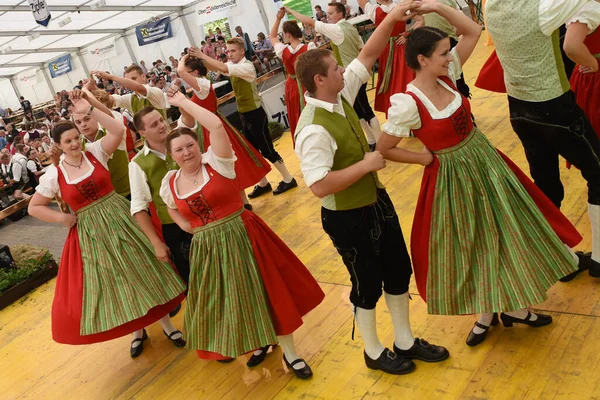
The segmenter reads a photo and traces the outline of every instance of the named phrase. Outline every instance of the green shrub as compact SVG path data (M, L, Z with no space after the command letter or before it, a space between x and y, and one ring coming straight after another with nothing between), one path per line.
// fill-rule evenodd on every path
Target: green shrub
M10 248L11 253L17 267L12 269L0 269L0 294L14 286L26 280L36 272L45 268L48 268L48 264L54 259L49 250L37 246L29 245L19 245Z

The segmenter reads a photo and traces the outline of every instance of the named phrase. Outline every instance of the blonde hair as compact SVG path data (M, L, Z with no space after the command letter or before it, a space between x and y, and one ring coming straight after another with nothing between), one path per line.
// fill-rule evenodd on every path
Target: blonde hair
M244 40L238 37L228 39L226 43L229 45L235 45L241 48L242 49L244 49Z

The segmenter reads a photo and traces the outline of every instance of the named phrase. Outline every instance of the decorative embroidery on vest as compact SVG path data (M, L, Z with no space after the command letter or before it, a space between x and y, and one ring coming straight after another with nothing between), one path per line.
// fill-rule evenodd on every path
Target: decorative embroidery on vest
M212 209L202 194L200 194L192 200L186 199L187 204L191 211L195 214L200 217L204 225L216 221L216 217Z
M450 119L454 126L455 130L461 141L465 139L470 133L468 125L468 120L469 116L463 104L460 109L451 116Z
M98 188L93 178L90 179L85 181L77 184L75 186L80 193L84 198L90 202L97 201L100 197L99 193Z

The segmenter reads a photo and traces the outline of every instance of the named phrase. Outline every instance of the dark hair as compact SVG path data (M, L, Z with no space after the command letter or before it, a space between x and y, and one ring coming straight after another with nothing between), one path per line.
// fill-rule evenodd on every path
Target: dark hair
M184 136L189 136L193 138L197 143L198 141L198 137L194 131L189 128L185 127L181 127L173 130L168 134L166 144L167 151L171 152L171 142L175 139Z
M346 18L346 8L342 3L332 2L327 5L335 8L337 12L342 14L343 18Z
M225 41L225 38L222 36L218 36L217 38L217 42L218 41L222 40Z
M72 130L72 129L77 130L77 128L73 122L66 120L62 121L60 121L55 124L51 132L53 140L56 143L60 143L62 134L67 131Z
M44 124L40 122L36 122L34 126L34 129L42 129L44 125L42 125Z
M316 5L315 8L315 9L322 10L322 7L320 5Z
M30 157L31 153L35 151L35 149L31 148L26 152L26 156L29 157Z
M426 57L430 57L436 49L440 41L448 37L448 34L441 30L434 27L423 27L414 30L408 35L405 47L405 59L408 66L415 71L419 71L421 67L418 60L418 56L422 55Z
M320 75L327 76L328 71L327 66L323 60L334 53L327 49L314 49L301 54L298 58L295 65L296 75L303 87L310 93L314 93L316 90L316 85L314 79L315 75Z
M144 117L154 111L155 111L155 108L151 106L147 106L135 114L133 120L135 128L139 131L144 129L145 128L143 120Z
M303 36L302 30L301 30L296 21L285 21L282 26L282 31L289 34L293 37L297 39L301 39Z
M20 153L22 153L25 148L25 145L23 144L17 144L15 147L16 151Z
M170 66L166 66L165 69L166 71L171 72L172 72L172 67Z
M263 32L259 32L257 35L257 37L261 40L265 40L266 38L264 33Z
M199 75L199 76L203 77L207 75L208 71L202 60L197 58L189 58L185 63L185 67L189 68L193 71L197 71Z

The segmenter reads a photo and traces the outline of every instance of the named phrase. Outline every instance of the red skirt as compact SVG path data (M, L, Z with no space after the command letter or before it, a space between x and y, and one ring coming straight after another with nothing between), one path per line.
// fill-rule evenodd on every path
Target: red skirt
M600 138L600 71L589 74L583 74L579 72L578 65L574 70L571 76L570 81L572 91L575 93L577 103L583 110L590 122L596 133ZM597 60L599 64L600 66L600 60Z
M504 70L498 58L495 49L483 66L475 83L475 86L481 89L499 93L506 93L506 88L504 80Z
M405 45L394 45L394 51L391 72L387 91L379 94L383 82L390 50L389 42L379 57L378 68L378 79L374 106L376 111L385 112L387 118L387 113L391 105L390 98L393 94L405 92L407 86L415 77L413 72L407 65L405 61Z
M127 335L150 325L166 315L185 299L185 292L165 304L151 308L145 316L128 322L110 330L94 334L81 336L80 332L83 298L83 267L77 227L73 226L70 230L66 240L62 255L56 284L51 316L52 320L52 335L54 340L59 343L76 345L89 344L107 341Z
M245 189L253 186L269 173L271 169L270 165L254 147L233 127L229 121L220 114L217 114L220 118L227 133L234 152L237 159L235 163L236 181L240 189ZM210 133L207 129L203 127L204 133L204 146L205 152L210 145Z
M324 298L324 293L312 275L305 266L291 250L268 226L261 218L248 210L240 214L250 240L266 293L274 329L278 337L290 334L297 330L303 323L302 317L319 305ZM228 359L229 358L213 352L196 350L198 357L205 359L216 360Z
M295 146L295 137L294 137L298 121L301 113L301 109L300 96L304 94L299 93L298 83L296 80L288 76L286 81L285 92L285 98L288 115L289 122L293 145Z

